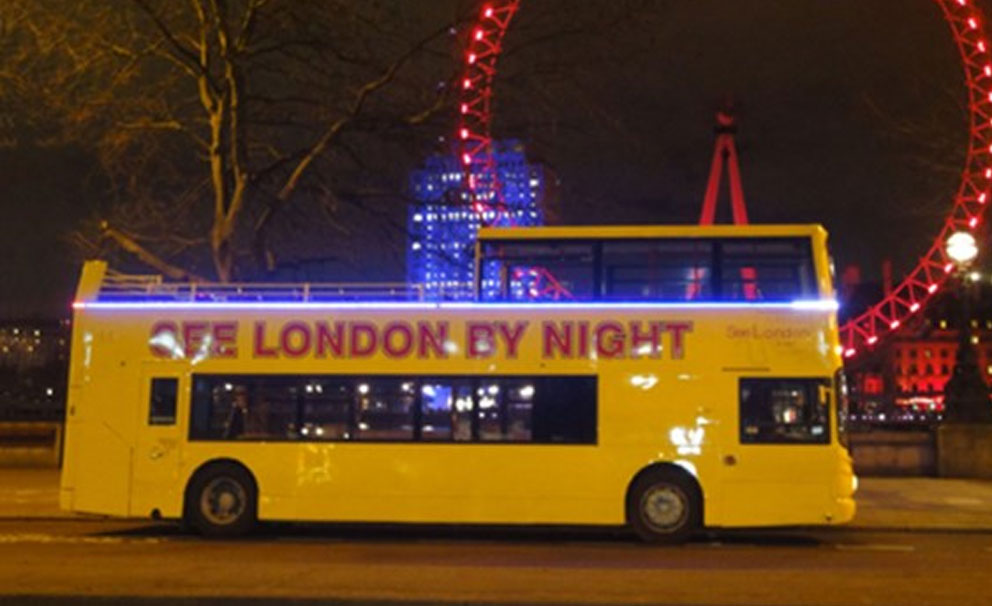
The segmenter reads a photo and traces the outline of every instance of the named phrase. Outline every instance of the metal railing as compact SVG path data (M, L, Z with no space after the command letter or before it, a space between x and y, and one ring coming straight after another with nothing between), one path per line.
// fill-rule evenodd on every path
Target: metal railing
M128 301L132 300L178 302L317 302L340 301L410 301L441 300L463 300L472 297L472 284L464 283L429 290L423 284L391 283L176 283L165 282L158 276L113 274L105 276L98 295L99 301Z

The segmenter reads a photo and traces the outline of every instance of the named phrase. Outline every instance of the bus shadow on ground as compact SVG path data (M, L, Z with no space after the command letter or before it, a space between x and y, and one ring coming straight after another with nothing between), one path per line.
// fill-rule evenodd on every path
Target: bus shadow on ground
M566 543L587 543L609 545L654 546L640 542L628 529L613 527L459 525L358 523L265 523L249 536L232 539L205 538L183 528L180 524L162 522L120 530L106 531L95 535L128 538L153 538L208 541L225 540L252 542L287 541L342 541L376 543L430 542L467 542L551 544ZM684 545L689 546L720 546L818 547L827 542L806 528L754 529L708 530L696 534Z

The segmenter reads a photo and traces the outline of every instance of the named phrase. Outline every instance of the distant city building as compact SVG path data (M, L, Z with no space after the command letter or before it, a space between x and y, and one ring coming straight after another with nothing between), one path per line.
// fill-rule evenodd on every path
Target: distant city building
M63 417L66 389L68 361L71 329L68 320L55 321L14 321L0 322L0 419L28 420L33 419L57 419Z
M960 303L953 292L949 291L937 298L920 317L900 328L899 332L881 343L875 351L849 363L846 370L851 391L852 412L856 419L879 422L902 421L940 421L944 408L944 389L953 372L962 320ZM979 368L987 384L992 385L992 287L980 285L968 324Z
M454 298L470 298L474 272L474 254L477 230L483 225L492 222L522 226L544 225L547 216L548 180L545 168L527 162L522 144L517 141L494 142L494 155L498 177L506 209L500 213L490 210L480 215L467 205L461 185L463 175L461 166L453 154L435 155L427 159L423 168L412 174L412 190L416 202L410 208L408 219L407 275L409 283L422 285L427 299Z
M40 367L56 362L65 363L68 358L70 333L68 320L61 321L16 321L0 322L0 367L14 368L24 370Z

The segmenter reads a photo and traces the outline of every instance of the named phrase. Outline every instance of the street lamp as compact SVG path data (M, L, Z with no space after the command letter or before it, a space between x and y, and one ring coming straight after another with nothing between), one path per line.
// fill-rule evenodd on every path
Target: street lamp
M960 231L952 234L946 241L946 251L948 255L955 263L959 270L963 271L977 257L978 251L977 243L973 235L968 232Z
M957 266L958 294L960 301L960 322L958 345L952 374L945 386L945 405L944 418L947 423L992 423L992 407L989 400L989 391L977 363L977 357L971 336L971 298L969 285L966 279L968 268L977 256L978 248L974 235L961 231L953 234L946 240L946 254Z

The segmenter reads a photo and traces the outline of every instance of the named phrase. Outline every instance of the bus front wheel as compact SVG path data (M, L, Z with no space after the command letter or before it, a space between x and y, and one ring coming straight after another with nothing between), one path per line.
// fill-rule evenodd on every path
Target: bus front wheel
M255 483L250 474L242 466L231 463L222 462L207 466L196 473L190 483L186 498L185 513L189 524L202 535L216 537L232 537L245 535L253 529L257 522L257 491Z
M674 544L685 542L701 526L701 498L695 485L680 473L664 469L655 469L641 474L633 483L628 494L627 503L627 518L628 524L641 540L649 543Z

